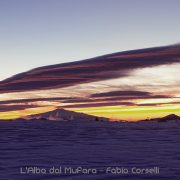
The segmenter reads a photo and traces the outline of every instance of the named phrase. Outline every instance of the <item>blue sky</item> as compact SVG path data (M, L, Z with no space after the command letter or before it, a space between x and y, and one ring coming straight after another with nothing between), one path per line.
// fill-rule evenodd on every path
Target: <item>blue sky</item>
M0 69L0 80L4 79L10 76L30 69L35 67L78 60L105 54L127 50L178 43L180 38L180 10L180 0L153 0L149 1L141 0L57 0L31 0L27 1L21 0L0 0L0 60L1 64Z

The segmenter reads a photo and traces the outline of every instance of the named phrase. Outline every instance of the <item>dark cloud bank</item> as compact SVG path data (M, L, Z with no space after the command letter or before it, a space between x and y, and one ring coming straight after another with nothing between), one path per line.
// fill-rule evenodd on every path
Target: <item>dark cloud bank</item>
M172 46L169 46L136 50L117 53L112 54L75 62L60 64L42 67L38 68L22 73L16 75L0 82L0 93L19 92L35 90L51 89L71 86L83 83L92 82L114 78L125 76L127 76L135 69L161 65L167 64L178 63L180 62L180 45L176 45Z

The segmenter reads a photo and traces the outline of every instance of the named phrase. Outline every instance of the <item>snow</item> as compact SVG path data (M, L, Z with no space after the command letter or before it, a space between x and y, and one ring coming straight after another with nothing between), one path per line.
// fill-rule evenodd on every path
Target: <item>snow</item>
M0 121L0 130L1 134L0 139L1 146L0 147L0 179L17 180L38 180L45 179L52 180L57 179L74 180L95 179L93 180L129 179L138 180L151 179L155 180L168 179L174 180L180 178L180 173L179 169L180 165L180 156L179 152L180 146L180 122L171 122L171 121L163 123L155 122L124 123L110 122L89 122L69 121L65 122L36 120L37 121ZM104 169L108 167L123 167L127 168L136 167L160 167L160 174L154 175L134 175L130 174L126 175L119 175L100 173L94 175L90 174L86 175L82 174L60 175L46 175L20 174L20 167L24 167L27 166L36 166L46 168L65 166L74 168L80 166L91 168Z

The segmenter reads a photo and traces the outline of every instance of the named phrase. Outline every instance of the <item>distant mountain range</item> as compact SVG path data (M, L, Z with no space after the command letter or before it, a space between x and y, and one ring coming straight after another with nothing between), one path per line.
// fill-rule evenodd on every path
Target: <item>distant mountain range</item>
M57 109L49 112L32 115L28 115L30 116L23 117L23 119L28 120L46 120L63 121L108 121L109 119L107 118L94 116L92 115L88 115L83 113L79 113L63 109Z
M110 121L110 119L102 117L92 116L94 115L89 115L84 113L80 113L63 109L55 109L57 110L49 111L49 112L32 115L27 116L20 118L16 119L19 120L45 120L62 121L98 121ZM139 122L164 122L175 121L179 121L180 123L180 116L178 116L174 114L171 114L164 117L148 119L144 120L140 120ZM121 121L116 121L119 122L127 122L129 121L119 120Z

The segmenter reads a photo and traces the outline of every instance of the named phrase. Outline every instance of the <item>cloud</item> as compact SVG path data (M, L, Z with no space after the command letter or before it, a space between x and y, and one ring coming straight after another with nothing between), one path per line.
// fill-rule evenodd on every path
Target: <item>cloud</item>
M163 95L155 95L149 92L145 91L140 91L124 90L122 91L110 91L108 92L91 94L90 96L85 98L77 97L60 97L40 98L21 99L0 101L1 106L0 107L0 112L11 111L27 109L27 108L40 107L42 106L42 102L57 102L62 103L62 107L65 108L78 108L108 106L120 106L118 105L125 106L135 106L133 105L142 106L149 106L153 104L134 104L133 100L140 99L161 99L172 98L174 97ZM31 104L28 103L32 103L35 102L35 105ZM55 107L56 105L50 104ZM160 105L158 104L154 104L155 105Z
M154 106L167 105L176 104L180 104L180 102L174 102L158 103L146 103L138 104L131 102L126 102L120 101L122 102L107 102L89 103L77 104L65 105L61 107L66 108L81 108L96 107L111 106L147 106L145 107L150 106Z
M0 112L15 111L28 109L26 108L35 108L40 106L32 105L1 105L0 108Z
M144 96L142 97L150 96L151 94L151 93L143 91L112 91L108 92L100 93L92 94L91 97L109 97L118 96L123 97L130 96L139 97L140 95L140 97Z
M5 104L20 103L27 103L31 102L46 101L61 101L74 99L73 100L76 98L72 97L52 97L50 98L37 98L23 99L10 100L0 101L0 104Z
M54 65L37 68L23 73L18 74L12 77L0 82L0 93L19 92L38 90L50 89L67 87L80 84L99 81L104 80L126 76L129 76L135 69L167 64L176 63L180 63L180 45L176 45L172 46L169 46L129 51L117 53L112 54L93 58L82 61L79 61L68 63Z
M166 105L176 104L180 104L180 102L166 102L164 103L147 103L137 104L137 106L153 106Z
M115 97L107 98L105 100L109 101L112 100L110 101L117 100L129 100L144 99L161 99L172 98L176 98L174 97L163 95L149 95L147 96L127 96L121 97L123 96L119 97Z
M142 99L161 99L168 98L172 98L174 97L163 95L152 95L151 93L143 91L111 91L109 92L103 93L99 93L93 94L89 97L91 98L74 98L63 101L61 102L66 103L81 103L86 102L88 103L92 102L109 101L118 101Z
M81 98L71 99L63 101L63 104L68 103L72 103L69 105L63 105L64 108L80 108L91 107L110 106L120 106L118 105L127 106L145 106L146 104L137 104L133 102L133 100L146 99L166 99L170 98L173 99L173 97L165 95L159 95L153 94L149 92L145 91L132 91L126 90L128 91L110 91L108 92L91 94L89 98ZM148 103L147 102L147 106L148 106L152 105ZM160 105L155 103L154 105Z
M96 98L106 98L106 100L125 100L142 99L148 99L155 98L153 99L162 98L173 98L173 97L166 95L155 95L149 92L145 91L140 91L125 90L121 91L112 91L100 93L91 94L91 96L89 97Z
M79 104L65 105L64 104L63 108L81 108L92 107L96 107L111 106L119 106L117 105L126 106L130 106L135 105L134 103L130 102L102 102L100 103L91 103Z

